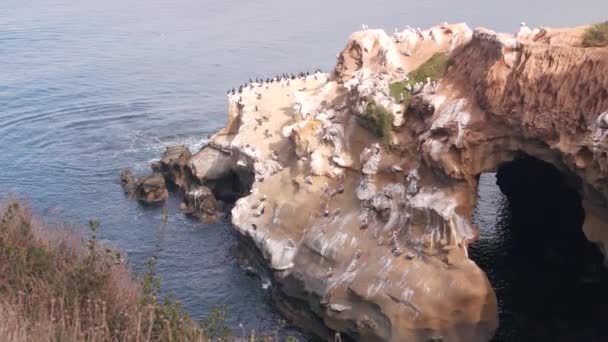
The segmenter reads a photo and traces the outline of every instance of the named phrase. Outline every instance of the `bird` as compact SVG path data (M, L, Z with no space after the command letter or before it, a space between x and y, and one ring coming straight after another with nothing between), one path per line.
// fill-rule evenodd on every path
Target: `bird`
M516 37L521 38L522 38L532 33L532 30L527 26L525 22L523 22L520 24L520 28L517 34L516 33Z

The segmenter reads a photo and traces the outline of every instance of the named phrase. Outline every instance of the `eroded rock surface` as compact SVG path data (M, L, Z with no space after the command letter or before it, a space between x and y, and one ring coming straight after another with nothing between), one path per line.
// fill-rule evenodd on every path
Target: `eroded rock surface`
M159 173L153 173L152 175L136 178L130 170L124 169L120 175L121 183L126 193L131 197L145 203L151 204L163 202L168 198L168 193L165 182L165 178Z
M152 169L157 172L159 172L169 181L179 187L187 188L191 179L190 170L188 164L192 156L191 153L185 145L170 145L172 146L167 146L164 154L161 160L157 163L152 164Z
M255 246L273 275L274 291L280 307L298 324L329 340L335 332L358 341L488 341L498 325L496 296L486 276L468 256L467 247L479 234L471 219L476 201L477 177L522 154L549 162L577 180L586 214L584 229L587 237L605 250L608 239L606 208L608 189L608 157L605 114L608 110L608 49L579 47L582 29L521 29L515 34L500 34L484 29L472 30L464 24L443 24L424 31L409 28L390 36L381 30L365 30L352 34L332 74L320 72L247 84L229 95L228 125L210 139L209 145L181 164L192 177L192 182L176 181L184 188L189 206L205 211L209 204L198 205L198 193L238 198L231 213L235 228ZM448 57L443 77L409 83L412 73L438 53ZM396 98L390 91L397 81L406 90ZM381 118L369 113L369 104L383 109Z

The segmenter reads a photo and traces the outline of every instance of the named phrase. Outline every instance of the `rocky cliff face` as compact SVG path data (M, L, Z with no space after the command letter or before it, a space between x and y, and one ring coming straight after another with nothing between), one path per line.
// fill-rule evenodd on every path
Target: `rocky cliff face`
M586 236L605 250L608 239L606 208L608 189L608 139L608 48L579 48L581 30L523 29L515 36L479 29L473 31L464 24L443 25L424 31L408 29L390 36L381 30L365 30L352 34L332 74L316 73L247 84L237 93L229 95L228 126L213 136L208 146L191 157L173 178L188 192L203 185L218 196L239 198L232 209L233 226L254 245L273 276L273 287L280 306L303 326L328 339L337 331L345 338L363 341L488 341L498 325L496 297L484 273L468 258L467 247L477 236L477 229L471 222L478 176L523 154L549 162L570 178L584 200Z

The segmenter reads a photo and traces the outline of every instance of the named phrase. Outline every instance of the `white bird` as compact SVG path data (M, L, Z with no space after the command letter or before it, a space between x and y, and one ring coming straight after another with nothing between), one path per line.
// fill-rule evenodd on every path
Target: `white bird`
M517 38L523 38L526 36L527 36L532 33L532 30L527 26L525 22L523 22L520 24L520 28L517 34L516 35Z
M447 29L448 24L447 22L443 22L441 25L442 30L443 29Z

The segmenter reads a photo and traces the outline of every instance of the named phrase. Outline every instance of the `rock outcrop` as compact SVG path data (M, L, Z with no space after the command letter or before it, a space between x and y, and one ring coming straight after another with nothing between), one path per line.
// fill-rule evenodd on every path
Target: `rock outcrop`
M136 179L131 170L126 169L121 171L120 177L123 188L129 197L131 197L145 203L152 204L163 202L168 198L168 193L165 182L165 178L161 174L157 173L139 178Z
M579 42L583 29L522 29L516 34L502 34L483 29L470 30L465 24L444 24L425 31L410 28L390 36L381 30L365 30L352 34L332 74L318 72L249 83L229 95L228 126L210 138L209 144L186 161L179 161L180 175L191 174L188 182L181 176L166 176L184 189L190 207L205 211L211 201L199 204L197 195L237 200L231 212L235 228L256 247L273 276L273 288L280 307L304 327L329 340L337 331L345 338L363 341L488 341L498 325L497 300L487 277L468 256L467 247L479 234L471 220L479 175L524 154L550 163L572 178L582 196L585 213L584 233L605 251L608 241L608 139L608 48L581 48ZM433 56L444 56L444 65L428 65ZM439 78L427 76L422 70L442 70Z
M151 165L153 170L153 171L161 173L168 181L179 187L185 188L189 187L191 178L190 170L188 164L192 156L191 153L185 145L172 145L166 147L165 153L160 161Z

